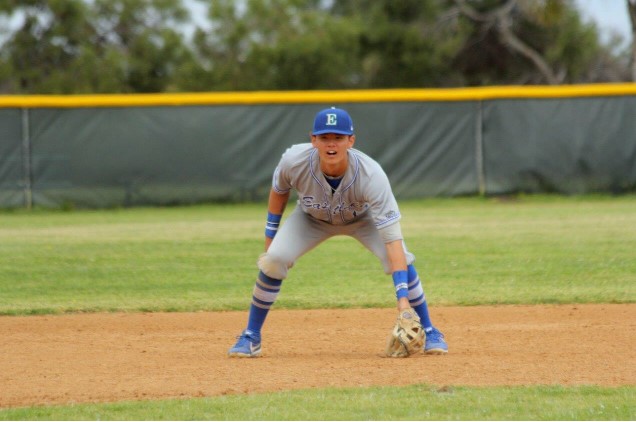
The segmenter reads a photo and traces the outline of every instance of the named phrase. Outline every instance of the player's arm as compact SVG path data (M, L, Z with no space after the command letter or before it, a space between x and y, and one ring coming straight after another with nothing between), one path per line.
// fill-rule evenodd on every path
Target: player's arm
M397 239L384 244L387 251L392 273L394 278L394 283L396 277L404 277L404 283L409 283L406 277L407 273L407 263L403 245L402 239ZM411 308L408 300L408 296L403 296L397 298L397 306L399 311L400 310ZM408 294L408 287L402 287L406 289L406 293Z
M396 292L398 310L402 310L410 307L408 299L408 277L407 260L405 250L403 243L403 236L401 230L401 226L399 222L395 222L378 230L385 245Z
M386 356L393 357L407 357L412 354L420 352L424 345L424 340L425 336L421 321L415 310L411 308L408 298L408 274L406 256L402 239L398 239L385 243L396 289L398 317L392 329L386 349ZM399 226L399 222L393 225ZM398 285L404 285L398 289ZM396 275L402 276L396 278Z
M290 196L290 191L283 193L278 192L272 188L270 191L268 203L268 217L265 234L265 251L267 251L276 233L277 229Z
M403 237L399 221L400 215L397 203L393 195L388 178L378 165L372 181L367 184L366 198L371 205L371 211L374 217L387 252L389 262L394 284L396 289L397 305L399 310L411 307L408 301L408 273L406 253L403 243Z

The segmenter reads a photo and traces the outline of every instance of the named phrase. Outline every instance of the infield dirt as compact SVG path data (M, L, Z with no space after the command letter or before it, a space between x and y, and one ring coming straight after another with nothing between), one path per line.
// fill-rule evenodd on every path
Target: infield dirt
M0 317L0 407L148 399L199 397L325 387L427 384L439 386L570 385L622 386L636 384L636 305L590 305L465 307L435 307L431 310L435 324L444 332L451 352L444 356L419 355L405 359L391 359L381 357L387 335L397 313L392 309L318 310L272 310L263 332L263 357L258 359L230 359L225 355L246 322L247 312L148 313L80 314L48 316Z

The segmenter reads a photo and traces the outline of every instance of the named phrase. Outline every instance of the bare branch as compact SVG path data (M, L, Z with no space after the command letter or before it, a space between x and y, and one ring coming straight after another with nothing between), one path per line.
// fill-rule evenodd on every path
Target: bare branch
M481 22L491 22L495 20L502 15L508 15L516 4L516 0L508 0L505 4L498 8L494 9L488 13L484 13L478 12L467 4L465 0L455 0L461 12L473 20Z
M542 74L549 84L554 85L559 84L563 79L559 80L543 57L517 37L510 28L512 26L510 16L499 16L498 29L504 43L520 54L529 59Z
M469 18L488 26L495 25L500 36L503 42L515 51L530 60L546 80L550 84L554 85L562 82L565 78L565 73L557 77L554 72L540 54L533 49L516 36L512 30L512 20L510 15L518 0L509 0L503 5L487 13L478 12L467 4L465 0L455 0L460 12Z

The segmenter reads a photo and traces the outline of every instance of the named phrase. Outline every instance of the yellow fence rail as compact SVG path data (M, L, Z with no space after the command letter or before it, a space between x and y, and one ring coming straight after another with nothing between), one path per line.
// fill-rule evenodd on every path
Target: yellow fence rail
M595 97L618 96L636 96L636 83L620 83L616 84L564 85L560 86L502 86L463 88L431 89L405 89L277 91L226 92L186 93L129 94L59 95L10 95L0 96L0 108L69 108L92 107L138 107L163 106L232 105L285 104L392 102L420 102L477 101L503 99Z

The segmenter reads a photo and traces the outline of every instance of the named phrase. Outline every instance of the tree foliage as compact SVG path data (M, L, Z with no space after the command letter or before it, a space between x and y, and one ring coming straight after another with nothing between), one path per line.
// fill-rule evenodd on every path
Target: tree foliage
M509 83L536 84L546 83L551 84L586 82L585 70L594 66L594 60L602 53L602 48L598 41L599 36L595 26L583 25L577 12L569 2L561 0L547 0L540 2L517 2L516 0L496 1L489 0L475 1L470 5L464 0L456 0L463 17L472 23L473 33L469 40L479 40L477 45L472 45L471 49L486 52L486 55L473 54L469 51L465 51L468 61L463 61L464 56L460 54L458 64L477 84L492 75L491 67L496 68L496 77Z
M154 92L170 90L174 69L192 56L182 41L182 37L175 29L176 25L186 22L188 13L179 0L97 0L90 2L79 0L12 0L1 11L23 22L4 44L0 56L0 85L4 91L27 93Z
M602 45L596 26L583 21L572 0L211 0L4 0L0 5L0 26L14 25L0 34L0 93L75 93L258 90L290 90L477 86L482 85L580 83L630 80L631 76L628 52L616 52L612 45ZM206 16L192 17L187 3L196 2L206 9ZM186 37L183 28L191 28L192 37ZM633 0L627 0L631 12L636 6Z

